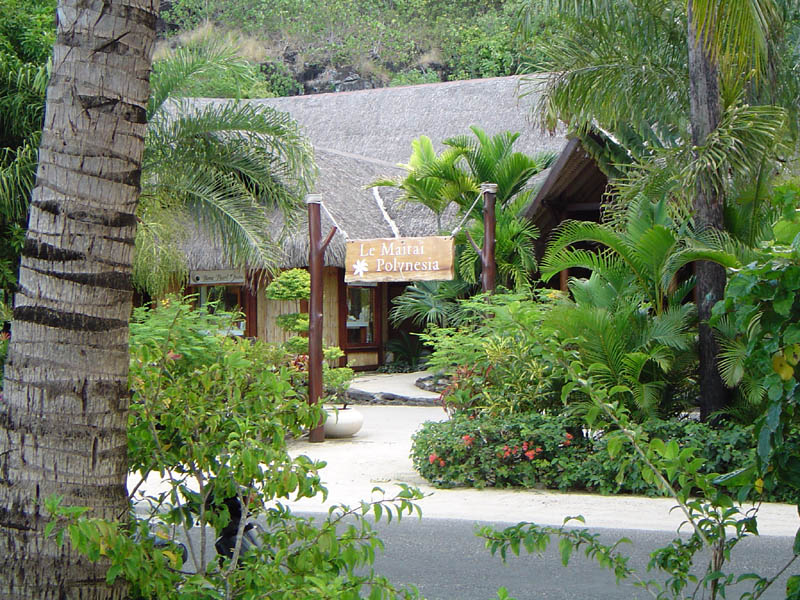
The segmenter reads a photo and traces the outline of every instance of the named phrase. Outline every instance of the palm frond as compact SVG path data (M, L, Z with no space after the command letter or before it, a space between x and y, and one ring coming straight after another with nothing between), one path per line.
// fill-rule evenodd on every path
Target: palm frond
M455 316L458 310L456 299L463 296L469 288L468 284L459 281L433 282L420 281L408 286L404 292L393 300L394 306L390 313L390 320L394 323L399 323L407 319L419 326L430 324L436 324L440 326L447 326Z
M772 0L728 0L723 2L704 0L694 0L693 5L693 18L692 27L697 38L691 42L705 44L714 60L720 60L721 55L739 65L740 72L752 69L763 75L767 59L769 36L774 25L778 19L776 3Z
M236 48L217 40L207 39L196 45L181 47L175 50L166 58L154 62L151 78L151 95L147 110L148 121L161 110L168 99L184 96L191 85L197 78L212 76L216 74L234 75L238 73L241 75L246 74L248 70L246 62L236 54Z
M185 228L175 225L189 221L180 208L168 208L160 206L157 202L151 201L140 205L148 208L139 211L140 220L136 233L134 258L132 268L132 280L135 288L155 298L161 297L177 286L179 287L188 280L188 270L185 256L180 250L180 243L185 239L187 232Z
M677 350L686 350L691 346L693 333L691 327L696 316L694 305L680 305L667 308L664 312L653 316L649 326L648 337L648 343L656 343Z
M37 132L24 141L22 145L16 148L0 148L0 215L10 221L21 221L27 213L31 191L34 186L38 147L40 134Z
M709 134L703 144L695 149L696 157L683 170L681 180L682 185L689 189L694 189L701 177L708 177L709 173L718 174L711 182L715 189L723 194L731 183L726 174L736 172L738 180L756 181L763 158L779 155L785 152L787 117L785 109L774 106L751 106L740 103L726 109L718 127Z

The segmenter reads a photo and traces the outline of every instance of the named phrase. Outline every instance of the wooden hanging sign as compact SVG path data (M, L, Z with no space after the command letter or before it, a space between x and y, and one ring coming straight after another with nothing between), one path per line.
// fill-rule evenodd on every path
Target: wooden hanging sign
M441 280L454 280L454 242L452 237L435 236L355 240L346 242L345 282L399 282Z

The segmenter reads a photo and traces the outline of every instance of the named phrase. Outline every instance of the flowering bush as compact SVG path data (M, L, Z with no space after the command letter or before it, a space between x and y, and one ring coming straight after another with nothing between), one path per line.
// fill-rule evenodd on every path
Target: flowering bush
M426 423L413 437L412 458L415 468L426 479L439 486L467 485L476 487L495 486L541 487L564 490L589 490L605 494L624 493L655 495L660 493L653 482L644 478L641 465L628 454L609 449L611 436L585 434L577 417L531 413L500 417L460 412L447 421ZM652 420L641 426L648 437L677 442L680 448L695 446L703 462L702 471L706 473L726 473L748 465L753 459L752 428L733 425L715 429L697 421ZM763 500L796 501L796 494L787 486L764 493ZM800 434L794 432L786 442L796 449L800 446Z
M583 436L577 418L562 415L547 417L534 413L497 418L459 412L450 421L426 423L413 437L412 456L415 467L423 477L441 486L472 485L476 487L521 485L526 487L539 486L567 489L574 487L581 463L588 457L589 441Z
M419 337L434 349L428 361L428 368L451 375L453 384L442 393L442 401L449 410L469 410L498 415L526 412L558 412L564 408L560 395L565 373L560 361L572 351L559 343L553 331L544 326L545 319L558 295L537 292L532 296L528 294L498 294L465 300L459 303L462 318L458 328L431 326Z

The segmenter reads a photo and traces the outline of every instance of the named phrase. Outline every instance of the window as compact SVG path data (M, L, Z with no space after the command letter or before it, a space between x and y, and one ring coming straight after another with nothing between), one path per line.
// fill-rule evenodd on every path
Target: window
M216 309L237 313L242 312L241 293L241 286L221 286L200 286L197 288L199 293L198 304L200 306L211 305L207 308L212 314ZM239 321L231 324L230 334L240 336L244 334L244 329L245 325L244 321Z
M375 344L375 320L376 286L353 286L347 285L347 341L347 346L370 345Z

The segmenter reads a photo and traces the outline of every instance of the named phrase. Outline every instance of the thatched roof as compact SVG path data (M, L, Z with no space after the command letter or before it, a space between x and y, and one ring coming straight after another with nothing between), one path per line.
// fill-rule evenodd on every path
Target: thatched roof
M326 265L344 266L344 238L353 239L432 235L437 233L434 213L423 206L398 201L399 193L391 188L365 188L371 182L382 178L402 176L405 172L396 165L409 161L412 140L426 134L440 151L444 139L470 133L469 126L476 125L491 135L507 131L522 133L514 146L515 150L531 154L543 151L561 152L567 142L564 136L543 133L529 122L530 108L535 99L530 96L519 99L519 77L496 78L303 96L250 100L288 113L297 121L313 145L319 173L313 192L322 195L324 205L340 228L326 254ZM282 244L286 257L283 267L307 266L308 240L306 219L302 219ZM205 249L187 248L191 269L225 268L224 261L211 245L195 236L191 244ZM334 225L323 211L323 236ZM218 100L196 100L200 104Z

